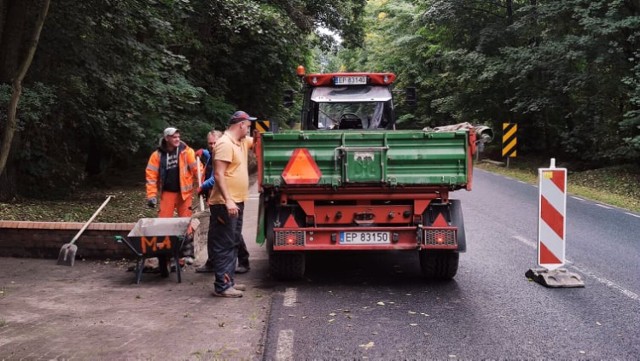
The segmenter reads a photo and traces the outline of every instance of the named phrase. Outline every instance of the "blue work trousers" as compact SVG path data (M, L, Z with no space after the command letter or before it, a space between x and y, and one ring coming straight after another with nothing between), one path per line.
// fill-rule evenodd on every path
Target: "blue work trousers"
M238 216L234 217L230 217L225 204L210 205L210 220L208 236L208 243L211 244L213 253L213 262L215 277L214 288L216 292L220 293L233 286L236 266L236 261L238 254L238 246L241 239L243 220L244 203L236 203L239 209Z

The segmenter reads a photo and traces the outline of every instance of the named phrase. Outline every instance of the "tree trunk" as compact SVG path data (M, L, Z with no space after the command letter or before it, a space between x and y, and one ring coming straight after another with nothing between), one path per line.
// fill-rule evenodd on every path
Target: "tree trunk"
M28 44L28 51L17 72L12 81L12 95L8 106L7 117L7 122L4 128L2 139L2 144L0 150L0 175L4 172L11 147L12 140L15 133L17 122L16 118L17 108L20 98L22 90L22 82L32 62L38 43L41 31L49 9L50 0L43 0L41 8Z
M505 3L506 10L508 22L509 25L513 24L513 0L506 0Z

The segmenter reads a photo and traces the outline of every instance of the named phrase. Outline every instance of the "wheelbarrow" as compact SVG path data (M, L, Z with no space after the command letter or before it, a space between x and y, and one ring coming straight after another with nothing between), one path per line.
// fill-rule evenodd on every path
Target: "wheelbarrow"
M126 245L136 256L136 264L134 269L136 277L136 284L140 283L143 271L145 259L157 257L159 262L160 273L162 277L168 277L170 272L168 259L172 257L176 263L177 282L181 283L181 268L178 263L180 256L180 251L189 238L193 238L194 233L200 223L197 219L188 217L179 217L177 218L140 218L133 228L126 237L120 236L115 237L116 242Z

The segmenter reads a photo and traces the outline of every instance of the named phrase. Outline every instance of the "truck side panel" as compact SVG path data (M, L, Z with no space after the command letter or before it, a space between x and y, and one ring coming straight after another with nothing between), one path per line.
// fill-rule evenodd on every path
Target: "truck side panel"
M294 131L286 133L266 133L261 136L262 177L261 181L263 187L275 186L280 187L286 186L282 174L290 160L294 150L298 148L306 148L322 173L317 185L344 186L350 184L370 184L392 186L410 185L429 186L446 186L452 190L466 187L470 182L471 173L470 164L471 151L467 131L444 132L406 131L343 131L339 132L323 131Z

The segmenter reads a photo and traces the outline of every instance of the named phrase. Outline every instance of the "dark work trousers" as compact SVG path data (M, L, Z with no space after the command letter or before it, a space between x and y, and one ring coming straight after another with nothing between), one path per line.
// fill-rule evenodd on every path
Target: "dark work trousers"
M243 217L239 217L237 224L237 234L239 241L237 247L238 266L250 267L249 262L249 253L244 239L242 233ZM208 236L207 245L207 250L208 258L206 262L207 265L213 267L214 263L213 257L214 253L213 244L213 238ZM211 222L210 224L210 230L211 228Z
M242 238L241 235L244 203L236 203L239 209L238 216L234 217L230 217L225 204L214 205L210 206L210 222L208 236L208 244L211 244L211 248L213 252L213 262L215 277L214 288L216 292L220 293L233 286L239 242Z
M237 249L237 253L238 265L243 267L249 268L249 253L244 239L242 234L244 210L244 202L238 203L237 204L240 209L236 226L236 235L238 238Z
M238 266L243 266L247 268L247 269L250 267L249 262L249 253L241 231L242 227L240 226L239 228L240 230L237 234L239 238L238 249L238 254L237 252L238 260ZM239 221L240 225L242 225L243 220L241 218Z

